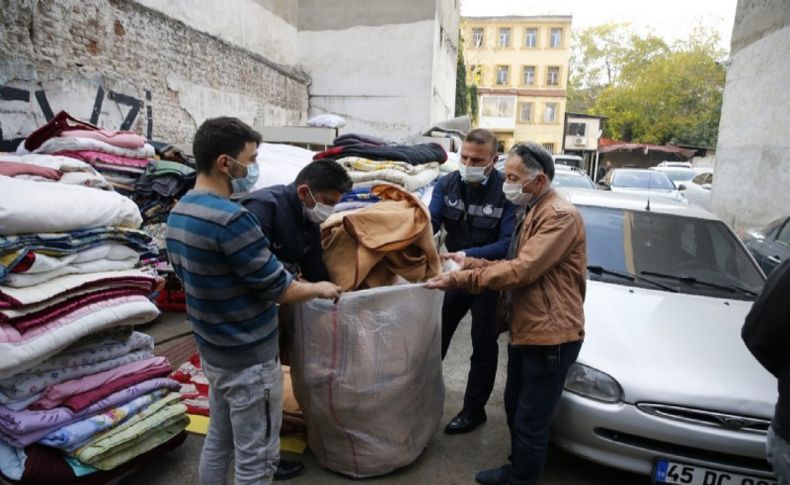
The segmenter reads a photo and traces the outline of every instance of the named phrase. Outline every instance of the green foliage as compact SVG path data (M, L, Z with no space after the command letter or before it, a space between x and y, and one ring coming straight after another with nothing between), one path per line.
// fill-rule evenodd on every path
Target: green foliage
M471 119L473 126L477 126L478 120L478 114L479 110L477 84L473 84L469 86L469 115Z
M603 136L635 142L663 144L667 143L715 146L725 78L725 70L721 63L726 54L718 47L719 40L715 32L698 27L691 34L689 39L669 45L661 39L651 34L640 35L629 31L627 25L613 23L587 29L575 34L571 60L572 75L569 84L568 110L608 116Z
M467 114L468 110L468 103L469 99L466 82L466 69L463 52L463 38L459 37L458 45L457 64L456 91L455 98L455 116L461 116Z

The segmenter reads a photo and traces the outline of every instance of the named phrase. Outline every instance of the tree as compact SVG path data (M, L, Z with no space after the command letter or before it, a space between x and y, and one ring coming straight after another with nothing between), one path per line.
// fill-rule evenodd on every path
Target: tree
M458 46L457 63L456 91L455 98L455 116L462 116L468 113L468 92L466 82L466 67L463 52L463 38L459 36Z
M469 85L469 115L472 122L473 126L476 126L478 121L478 113L479 109L478 104L478 93L476 84Z
M720 62L726 54L718 47L719 40L715 32L699 27L695 28L687 40L670 45L652 34L640 35L628 31L626 24L606 24L582 31L575 38L572 59L573 74L569 83L569 111L578 111L607 116L604 136L637 142L663 144L668 143L715 146L724 84L724 69Z

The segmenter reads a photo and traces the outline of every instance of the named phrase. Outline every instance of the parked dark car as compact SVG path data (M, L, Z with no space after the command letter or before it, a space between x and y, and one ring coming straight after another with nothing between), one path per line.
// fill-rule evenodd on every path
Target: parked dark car
M767 276L782 262L790 257L790 216L786 216L772 222L762 229L752 229L744 231L742 237L743 241L752 254L759 265Z

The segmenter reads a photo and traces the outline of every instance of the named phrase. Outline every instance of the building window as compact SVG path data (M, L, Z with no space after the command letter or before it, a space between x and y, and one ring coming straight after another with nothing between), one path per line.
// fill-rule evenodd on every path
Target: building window
M535 66L525 66L523 73L523 84L526 86L535 85Z
M552 28L550 38L550 48L560 48L562 40L562 28Z
M544 122L549 123L555 123L557 119L557 103L546 103L545 107L544 116Z
M509 47L511 38L511 28L499 28L499 47Z
M560 68L557 66L549 66L547 73L547 85L552 86L559 86L559 74Z
M533 48L537 47L537 38L538 32L536 28L527 28L525 34L525 47L529 48Z
M481 99L481 115L484 117L492 117L509 118L513 120L515 116L516 96L483 96Z
M580 123L569 123L567 133L568 136L573 136L584 137L586 132L586 123Z
M520 122L530 122L532 119L532 109L533 103L529 102L521 102L520 105Z
M509 66L497 66L497 76L496 85L509 85Z
M555 153L554 149L555 145L554 143L543 143L542 145L549 153L553 154Z
M484 28L473 28L472 38L474 47L479 48L483 47L484 32Z

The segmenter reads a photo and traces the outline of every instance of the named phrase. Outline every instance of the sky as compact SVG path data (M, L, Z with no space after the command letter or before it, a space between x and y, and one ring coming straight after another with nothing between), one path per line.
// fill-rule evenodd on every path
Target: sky
M611 21L631 23L635 31L650 31L670 42L676 40L687 38L696 23L716 30L721 36L722 48L729 51L737 0L545 0L541 1L527 0L461 0L461 14L466 16L533 15L573 15L572 28L577 29L603 24Z

